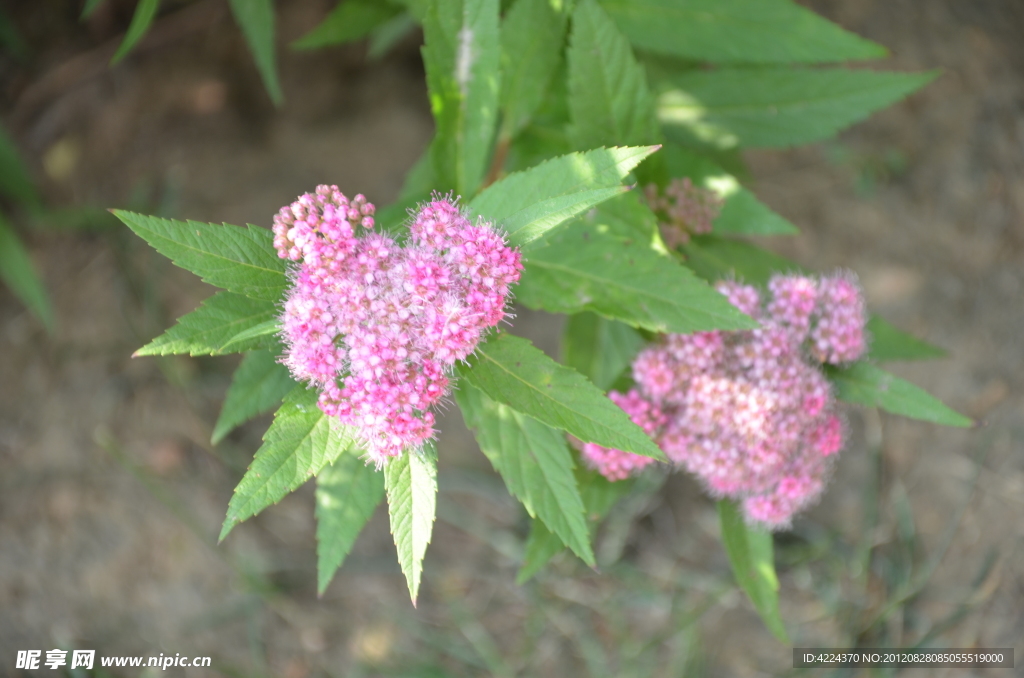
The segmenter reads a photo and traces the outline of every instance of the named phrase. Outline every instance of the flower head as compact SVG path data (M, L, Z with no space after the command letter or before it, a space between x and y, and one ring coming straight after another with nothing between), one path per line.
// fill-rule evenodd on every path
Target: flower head
M699 477L712 495L739 500L748 520L775 530L789 525L793 515L817 499L823 491L830 468L843 444L844 431L831 386L821 371L820 363L852 361L863 353L865 312L862 293L850 276L838 275L819 279L795 275L774 277L768 282L769 299L763 300L756 288L733 282L719 282L718 289L738 308L761 322L757 329L734 332L701 332L685 335L671 334L642 350L633 363L633 376L638 388L624 395L613 392L609 394L657 443L672 462ZM650 459L589 444L583 447L584 459L611 480L621 479L650 463Z
M518 251L506 245L500 233L489 222L472 223L450 198L436 196L417 210L410 225L410 244L401 248L394 239L372 230L374 209L361 195L349 200L335 186L321 186L280 211L274 221L275 247L281 257L297 262L282 317L283 360L296 379L308 381L322 392L318 403L325 413L357 428L368 456L379 465L406 450L417 448L433 436L434 415L430 409L448 394L450 368L473 352L485 331L503 320L510 286L517 282L522 267Z
M644 189L649 207L663 219L659 224L663 238L668 246L673 249L687 242L691 235L711 232L714 221L719 214L724 204L723 200L713 191L694 185L691 178L674 178L662 192L656 184L650 184Z

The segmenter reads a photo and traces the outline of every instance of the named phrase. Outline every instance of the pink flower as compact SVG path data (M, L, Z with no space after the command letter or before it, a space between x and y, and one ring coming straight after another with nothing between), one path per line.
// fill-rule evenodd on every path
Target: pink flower
M789 525L793 515L820 497L834 459L843 445L844 431L830 384L810 357L832 362L854 360L864 352L864 297L850 276L831 276L818 281L803 275L774 276L768 283L770 296L764 305L757 289L734 282L719 283L718 288L737 307L760 322L758 329L735 332L709 332L668 336L642 350L632 365L637 389L626 395L609 394L654 439L672 462L699 477L712 495L739 500L748 520L775 530ZM583 448L584 459L611 480L623 478L650 462L644 458L590 444Z
M318 403L324 412L357 429L368 456L379 466L406 450L417 448L434 435L432 408L448 394L450 368L473 352L485 331L503 320L510 286L518 281L522 267L518 251L509 247L490 223L473 223L459 211L455 201L437 196L417 210L410 226L410 245L403 248L385 234L372 232L374 207L361 196L348 200L335 186L321 186L280 211L274 221L275 247L281 257L298 262L284 306L281 331L286 350L282 360L296 379L310 382L322 392Z
M687 242L692 234L709 233L711 229L725 202L713 191L694 185L690 178L675 178L660 192L656 184L650 184L644 189L648 204L652 210L665 219L659 225L663 238L667 246L673 249Z

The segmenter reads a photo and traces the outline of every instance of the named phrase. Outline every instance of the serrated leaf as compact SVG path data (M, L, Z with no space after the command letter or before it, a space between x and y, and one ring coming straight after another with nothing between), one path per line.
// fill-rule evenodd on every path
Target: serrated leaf
M474 430L479 446L503 479L510 492L522 502L530 516L541 520L588 565L595 566L582 502L573 472L573 464L564 433L495 401L468 383L463 383L455 395L468 428Z
M384 473L378 471L350 450L320 472L317 478L316 496L318 593L322 595L349 553L359 534L385 495Z
M665 164L670 177L689 177L696 185L712 191L724 200L724 205L713 225L714 233L724 235L785 235L798 233L798 229L787 220L767 207L748 189L742 186L736 178L721 168L711 159L675 144L667 144L663 151Z
M286 396L264 438L264 442L257 452L252 463L236 488L230 502L218 541L222 541L237 524L256 514L297 488L351 447L355 439L355 429L341 424L337 418L324 415L317 405L318 393L299 384Z
M546 161L527 170L510 174L487 188L469 204L469 212L502 225L508 234L510 242L521 247L540 237L548 230L603 200L613 197L622 191L621 182L633 168L659 147L641 147L603 148L580 153L573 153Z
M501 105L503 114L502 137L512 138L526 125L542 103L560 63L566 24L566 14L554 9L550 0L517 0L504 17L501 27L502 50L501 55L502 82Z
M842 69L748 68L689 72L675 77L658 98L658 118L666 127L681 126L699 138L718 138L722 144L731 143L747 147L777 147L808 143L830 137L842 129L895 102L930 82L937 73L905 73Z
M774 566L772 537L769 532L748 526L735 502L720 499L718 506L723 544L729 557L736 580L747 594L768 630L783 643L790 643L779 611L778 600L779 585Z
M254 417L269 411L281 402L284 397L294 388L295 383L286 367L278 362L277 357L271 350L257 350L246 354L235 372L211 438L212 444L216 445L236 427Z
M878 316L872 316L869 320L866 327L869 338L869 358L880 361L905 360L915 360L944 357L947 353L942 349L902 331Z
M582 441L622 450L665 461L664 454L636 424L599 389L576 371L556 363L525 339L500 332L477 346L476 352L457 370L465 380L494 400L557 429L565 431Z
M424 39L423 56L431 105L437 128L435 141L432 145L439 190L453 189L461 196L468 197L476 193L484 177L495 131L500 93L500 71L499 0L448 0L431 3L424 22Z
M709 282L731 278L736 278L746 283L761 286L766 285L771 276L776 273L791 273L800 272L800 267L786 259L746 242L710 235L694 236L688 243L680 248L685 258L687 266L703 279Z
M624 323L607 319L589 311L569 316L562 339L562 362L589 378L598 388L607 391L630 364L645 342L640 334Z
M116 64L138 43L149 29L155 17L159 7L159 0L139 0L128 28L120 45L111 59L110 64Z
M401 568L406 578L412 601L415 608L421 579L423 558L430 540L436 512L437 478L437 453L432 443L428 443L421 451L413 453L407 452L389 462L384 471L391 527Z
M634 145L656 143L661 140L655 113L655 102L648 88L644 70L635 59L628 41L594 0L581 0L575 7L569 48L567 52L568 66L569 103L571 118L570 137L577 148L583 149L615 144Z
M594 221L584 219L574 222L551 238L546 246L532 250L516 291L518 301L528 307L563 313L576 313L586 310L656 332L686 333L716 329L738 330L756 328L756 323L732 306L726 298L668 255L653 249L649 243L614 233L598 212Z
M895 414L948 426L969 427L974 423L971 419L956 412L919 387L866 362L858 362L846 368L826 367L826 374L836 387L838 397L842 400L861 405L877 407Z
M618 237L647 242L659 252L664 252L665 248L659 243L657 218L651 210L640 192L635 190L601 204L596 211L586 216L584 219L592 223L599 221L608 226L608 231Z
M305 50L347 43L364 37L376 28L402 12L402 8L381 0L342 0L321 22L306 34L291 44L292 49Z
M788 0L601 0L601 4L619 27L638 48L685 58L721 63L785 63L790 62L817 63L885 57L885 48L849 32Z
M44 325L48 331L52 331L54 324L53 310L48 295L37 274L28 252L5 218L0 214L0 277L11 290Z
M288 284L286 262L278 257L273 247L273 234L268 230L250 225L246 228L225 224L219 225L189 221L185 222L137 214L121 210L113 210L114 214L138 235L175 264L200 276L205 282L248 297L275 302L281 299Z
M275 40L275 22L274 9L272 0L229 0L233 15L243 33L259 73L270 98L277 107L285 101L277 72Z
M585 508L591 536L595 533L599 523L608 513L617 501L629 494L635 485L631 479L613 482L609 481L595 471L578 465L575 474ZM550 559L566 548L561 539L550 531L544 523L538 520L531 520L530 530L524 550L523 562L517 574L517 584L521 585L530 579L545 566Z
M228 292L219 292L203 302L199 308L181 317L174 326L135 352L135 356L180 354L197 355L218 355L245 351L272 346L275 342L272 333L261 333L247 338L242 335L255 328L265 327L265 323L276 323L278 312L273 303Z
M41 201L26 167L13 141L2 127L0 130L0 193L14 202L29 207L39 207Z
M594 189L549 199L517 212L502 223L502 228L506 231L508 244L530 250L541 245L540 239L557 226L585 212L596 205L626 193L630 188L623 186L618 187Z
M273 342L275 337L281 333L281 321L277 317L259 323L241 331L221 347L221 352L239 352L239 345L249 345L254 342L261 347Z

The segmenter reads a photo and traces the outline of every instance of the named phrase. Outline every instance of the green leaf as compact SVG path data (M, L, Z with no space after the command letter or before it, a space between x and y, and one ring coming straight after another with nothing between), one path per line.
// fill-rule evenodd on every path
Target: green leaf
M432 161L432 150L429 146L407 173L401 190L399 194L399 201L410 198L419 198L429 195L434 188L437 182Z
M707 282L714 282L722 279L735 278L747 283L762 286L766 285L771 276L776 273L794 273L802 270L795 263L746 242L710 235L695 236L685 245L680 248L685 257L687 266Z
M614 144L634 145L656 143L660 140L653 99L648 88L644 70L635 59L628 41L594 0L580 0L573 14L573 24L567 56L568 62L569 104L571 115L570 136L577 148L582 149Z
M372 61L381 58L407 36L418 30L420 26L410 11L400 13L376 27L372 30L367 51L367 58Z
M722 537L736 580L747 594L769 631L783 643L790 643L779 611L778 600L779 585L774 566L772 535L765 530L752 528L746 524L738 507L731 500L720 500L718 506Z
M286 397L264 437L264 442L232 496L218 541L223 541L235 525L258 513L296 489L353 445L356 429L340 424L337 418L324 415L317 405L318 393L300 384L295 386Z
M273 234L268 230L250 225L246 228L226 224L218 225L191 221L185 222L137 214L121 210L113 210L114 214L160 253L169 258L177 265L199 275L205 282L252 298L276 302L282 298L288 284L286 262L278 257L273 247Z
M211 438L212 444L216 445L236 427L254 417L267 412L280 403L285 396L295 387L295 382L290 375L288 369L277 361L277 356L269 350L257 350L246 354L235 372Z
M308 33L291 44L293 49L306 50L347 43L361 38L367 35L374 29L403 12L402 8L380 0L342 0L321 22Z
M648 206L640 191L632 191L604 203L591 215L587 215L586 220L592 223L598 221L608 226L608 232L622 238L645 241L661 253L665 251L658 236L658 227L657 218Z
M80 20L88 19L105 0L86 0L84 7L80 16Z
M41 205L41 201L30 176L17 149L12 140L3 128L0 128L0 193L14 202L29 207L37 207Z
M573 223L550 238L547 246L532 250L516 291L517 300L528 307L563 313L575 313L586 310L656 332L686 333L716 329L738 330L756 328L756 323L732 306L726 298L668 255L652 249L649 243L614 233L598 212L596 220L583 219Z
M922 389L867 362L858 362L846 368L826 367L826 373L837 389L837 396L844 401L867 406L875 406L895 414L948 426L965 427L972 426L974 422L969 418L956 412Z
M273 0L229 0L233 15L242 31L268 94L275 105L280 106L284 100L277 72L275 52L275 22Z
M399 563L406 578L412 601L415 608L422 572L422 564L426 549L431 539L431 534L436 512L437 478L437 453L432 443L427 443L420 452L407 452L389 462L384 471L392 535L396 545Z
M699 138L719 138L723 144L737 144L748 147L775 147L808 143L830 137L842 129L895 102L930 82L938 73L906 73L840 69L750 68L690 72L676 77L658 99L658 118L666 126L681 126Z
M595 189L580 192L567 196L562 196L541 202L522 210L506 220L501 226L506 230L508 243L529 250L540 245L539 239L554 228L603 202L622 195L628 191L629 187L619 187Z
M360 533L385 495L384 473L380 472L360 458L352 451L342 455L331 465L324 468L317 477L316 502L318 573L318 594L323 594L337 570L346 558Z
M437 134L433 148L435 169L438 176L440 190L453 189L461 196L468 197L476 193L484 177L495 130L500 92L499 0L447 0L432 3L425 19L423 56L432 111L436 122Z
M418 23L424 23L426 19L429 7L434 0L391 0L396 4L403 6Z
M869 358L880 361L905 360L914 360L944 357L947 353L942 349L901 331L880 317L872 316L869 320L866 327L870 339L869 350Z
M578 466L575 474L585 508L591 534L595 532L598 524L608 513L617 501L629 494L633 489L635 483L630 480L610 482L594 470ZM542 521L532 520L529 534L525 545L523 563L517 575L517 584L521 585L530 579L545 566L550 559L562 551L565 546L560 538L552 533Z
M721 63L782 63L793 62L816 63L886 57L886 49L847 31L788 0L601 0L601 4L619 27L638 48L685 58Z
M589 378L598 388L607 391L630 364L645 342L640 334L624 323L607 319L590 312L584 312L569 316L562 340L562 362Z
M220 348L224 352L240 352L239 345L250 345L251 342L256 342L260 347L274 342L274 338L281 333L282 329L280 319L275 318L273 319L264 321L240 332Z
M142 38L151 26L159 7L159 0L139 0L124 38L111 60L109 64L113 65L120 61Z
M663 151L665 163L670 177L689 177L694 184L716 193L724 202L721 212L714 222L713 229L716 234L741 235L781 235L798 233L798 229L787 220L767 207L749 190L741 185L734 176L725 171L710 159L675 144L667 144Z
M134 356L181 354L196 355L218 355L245 351L273 346L276 342L270 332L247 337L242 336L253 328L264 327L266 323L276 323L278 311L271 302L251 298L228 292L219 292L203 302L201 307L179 318L177 324L135 352Z
M582 502L573 473L573 464L564 433L495 401L467 382L456 393L456 399L467 426L474 431L481 449L504 480L510 492L522 502L530 516L541 520L588 565L595 566Z
M517 0L506 14L501 26L502 49L501 54L502 83L501 106L503 114L502 137L511 139L526 125L542 103L560 63L566 24L566 14L554 9L550 0Z
M500 332L478 346L475 353L457 370L461 376L492 399L557 429L565 431L582 441L631 452L664 461L664 454L638 426L598 388L577 372L553 361L527 340Z
M54 325L54 314L48 295L37 275L28 252L5 218L0 214L0 277L29 310L43 323L47 330L52 332Z
M573 153L546 161L527 170L510 174L486 189L469 204L470 212L497 223L505 229L512 244L522 247L542 236L545 232L603 200L610 198L622 192L621 182L639 163L656 150L658 146L597 149L582 153Z

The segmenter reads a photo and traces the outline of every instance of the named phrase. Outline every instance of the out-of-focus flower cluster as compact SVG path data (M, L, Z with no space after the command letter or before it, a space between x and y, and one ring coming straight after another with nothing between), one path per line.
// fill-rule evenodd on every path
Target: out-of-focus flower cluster
M713 191L694 185L690 178L673 178L664 191L660 191L656 184L650 184L645 187L645 194L649 207L660 217L659 226L662 237L668 247L673 249L687 242L691 235L711 232L714 221L723 207L723 200Z
M821 372L820 363L840 364L858 359L866 350L865 309L862 292L853 277L841 274L815 279L803 276L775 276L769 283L770 299L764 304L758 289L734 282L721 282L717 288L738 308L758 321L761 327L750 331L671 334L642 351L631 366L636 388L625 395L613 392L608 395L656 441L671 461L699 477L713 496L738 499L748 520L775 530L789 525L794 514L821 496L833 461L843 445L844 429L830 384ZM582 449L586 461L611 480L621 479L652 462L647 458L586 443Z
M407 450L417 448L434 435L434 416L430 408L448 394L451 365L473 353L484 331L503 320L510 286L518 281L522 267L518 250L506 246L503 236L489 223L472 224L453 201L436 195L413 215L408 243L403 247L387 235L374 231L374 207L360 194L349 200L336 186L321 186L280 210L273 220L274 244L280 256L298 263L284 306L282 336L285 347L283 361L297 380L307 380L320 390L319 406L325 413L359 429L365 450L378 466Z

